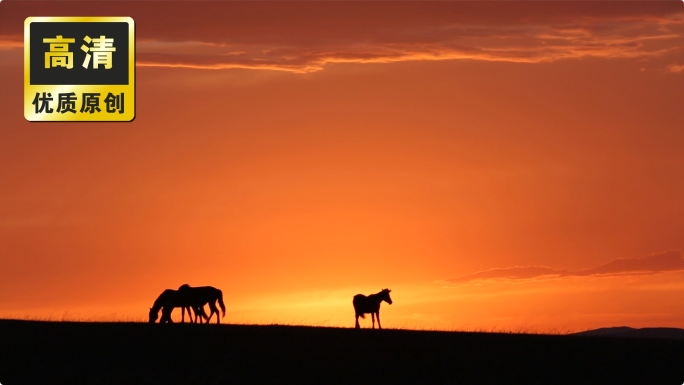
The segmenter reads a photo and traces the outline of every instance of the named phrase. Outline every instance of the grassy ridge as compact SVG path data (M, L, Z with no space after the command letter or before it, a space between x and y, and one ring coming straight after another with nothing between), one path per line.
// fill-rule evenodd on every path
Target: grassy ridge
M323 383L508 384L678 384L684 383L684 341L483 333L441 332L398 330L364 330L286 326L267 326L113 323L46 322L0 320L0 381L3 385L26 384L176 384L281 383Z

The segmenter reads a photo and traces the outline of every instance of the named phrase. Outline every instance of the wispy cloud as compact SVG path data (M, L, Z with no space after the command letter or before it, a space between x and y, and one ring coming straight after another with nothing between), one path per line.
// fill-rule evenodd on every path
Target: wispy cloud
M21 36L13 36L9 35L11 36L0 36L0 49L4 49L23 48L23 40L19 37Z
M680 73L684 72L684 65L674 64L668 66L668 70L671 72L676 73Z
M567 21L557 24L507 25L446 24L434 26L399 26L390 33L371 34L361 39L338 39L311 41L260 42L248 44L226 42L219 44L201 41L193 42L169 42L149 41L139 44L138 65L143 66L219 69L242 68L276 70L302 73L320 71L330 63L386 63L406 61L469 60L527 63L537 63L586 58L635 58L655 56L678 50L680 45L670 43L684 35L670 30L672 25L684 28L684 22L677 17L668 19L644 20L627 22L621 19L581 20Z
M640 258L622 258L614 259L600 266L574 271L563 270L540 266L517 266L505 268L496 268L478 272L447 280L437 281L449 287L465 285L493 283L514 283L578 277L609 277L631 275L645 275L684 270L684 259L681 251L667 251L662 253L654 254Z
M161 12L153 2L131 6L130 13L137 25L137 65L143 67L185 68L203 70L248 69L304 73L320 71L332 63L386 63L414 61L468 60L496 62L540 63L589 58L649 58L679 51L684 39L684 14L679 6L663 2L629 2L613 8L597 2L496 2L298 2L204 2L199 7L179 2ZM24 5L13 3L0 18L0 36L6 36L7 46L15 46L21 39L21 24L2 23L3 18L22 19L33 11ZM73 10L48 5L47 13L73 15ZM97 13L111 12L106 5L97 7Z

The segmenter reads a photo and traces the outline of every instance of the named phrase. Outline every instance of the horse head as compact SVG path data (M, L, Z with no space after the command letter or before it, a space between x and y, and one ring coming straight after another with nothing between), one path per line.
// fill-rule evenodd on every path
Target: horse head
M390 298L390 294L388 294L392 291L386 288L381 291L381 296L382 300L386 301L387 303L391 305L392 303L392 299Z

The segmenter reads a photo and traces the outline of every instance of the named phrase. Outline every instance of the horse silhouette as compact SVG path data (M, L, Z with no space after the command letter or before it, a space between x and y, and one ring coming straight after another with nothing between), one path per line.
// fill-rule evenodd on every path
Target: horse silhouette
M171 322L171 313L174 307L188 306L194 309L200 308L204 309L204 305L208 304L210 308L211 312L206 321L208 324L215 313L218 325L220 322L219 312L216 306L217 301L221 308L223 317L225 317L225 307L221 290L210 286L198 287L192 287L186 284L180 287L176 293L168 303L162 307L162 317L160 322Z
M376 316L377 318L379 330L381 327L379 313L380 305L383 300L391 305L392 301L389 294L392 291L386 288L378 293L367 296L360 294L354 296L353 301L354 311L355 309L356 323L355 328L360 328L358 317L365 318L364 314L371 313L373 322L373 330Z
M187 310L190 321L194 323L197 322L199 317L200 324L203 317L205 320L207 316L202 307L194 307L182 304L174 305L172 303L177 293L177 290L167 289L161 293L154 303L152 308L150 308L149 317L149 323L154 323L158 318L159 310L168 305L171 306L171 312L174 307L181 307L182 311L182 322L184 322L184 315ZM194 321L191 315L190 310L192 308L195 314ZM168 320L163 321L170 322L170 311L169 314ZM164 323L161 320L160 323Z

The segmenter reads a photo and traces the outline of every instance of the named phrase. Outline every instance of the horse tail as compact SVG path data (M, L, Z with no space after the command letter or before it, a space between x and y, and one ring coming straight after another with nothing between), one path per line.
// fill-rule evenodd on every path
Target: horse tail
M225 310L226 312L225 306L223 300L222 290L218 290L218 299L219 305L222 311L222 318L226 317L225 316Z
M355 314L363 319L365 319L365 316L363 312L359 313L357 309L363 306L360 303L365 296L364 296L360 294L353 297L353 306L355 310Z

